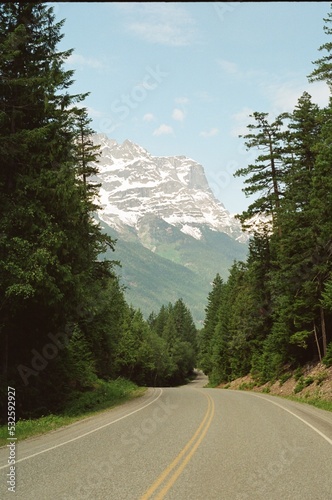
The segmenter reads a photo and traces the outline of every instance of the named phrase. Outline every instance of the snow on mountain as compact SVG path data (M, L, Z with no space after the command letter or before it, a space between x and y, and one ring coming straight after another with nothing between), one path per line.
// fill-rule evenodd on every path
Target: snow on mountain
M191 159L184 156L164 157L153 156L142 147L127 140L120 144L103 134L94 134L92 138L94 145L100 145L101 154L97 166L99 172L96 179L101 184L99 201L101 208L98 213L99 217L109 225L120 232L126 225L138 231L142 217L152 214L172 225L178 227L184 233L198 240L202 237L201 229L203 225L214 231L223 232L239 241L244 242L249 238L242 231L239 222L227 211L222 203L215 198L208 184L202 165Z

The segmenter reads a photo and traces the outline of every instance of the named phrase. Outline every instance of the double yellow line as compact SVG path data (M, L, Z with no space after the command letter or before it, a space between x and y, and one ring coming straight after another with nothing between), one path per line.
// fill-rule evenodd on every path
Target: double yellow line
M171 463L162 473L146 492L139 500L146 500L150 499L156 490L162 487L162 488L156 495L155 500L162 500L178 478L196 451L198 447L204 438L212 422L214 414L214 402L208 394L204 393L208 400L208 407L205 415L201 423L195 433L182 450ZM163 487L161 486L166 482ZM175 469L173 473L171 472Z

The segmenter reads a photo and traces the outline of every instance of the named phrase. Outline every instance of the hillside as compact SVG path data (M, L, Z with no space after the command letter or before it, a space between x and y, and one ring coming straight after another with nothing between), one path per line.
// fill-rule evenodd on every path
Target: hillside
M332 410L332 367L327 367L321 363L310 363L299 369L292 372L285 373L279 380L260 385L249 375L235 380L226 384L220 384L218 388L241 390L251 390L285 397L290 396L299 398L307 401L313 403L320 401L326 401L330 404Z
M200 325L204 321L206 301L213 280L218 272L225 280L234 261L246 260L248 247L248 235L242 232L240 224L213 195L206 178L203 166L186 156L166 157L154 157L142 147L127 140L120 144L103 134L96 134L92 137L94 144L100 146L100 156L95 165L98 172L94 179L99 185L99 209L96 216L104 231L117 240L115 253L107 256L122 263L121 280L126 289L126 296L133 306L140 308L145 317L165 304L182 298L191 310L196 324Z
M105 223L101 223L104 232L116 239L115 252L110 251L105 255L112 260L120 260L122 267L117 270L121 278L121 283L126 287L125 294L128 301L135 307L140 308L145 318L153 311L157 312L163 304L173 303L181 297L190 309L197 326L201 326L205 316L205 309L207 297L214 277L219 272L222 277L227 278L228 270L234 259L245 259L246 251L246 246L233 240L227 235L206 230L204 240L199 242L181 232L176 228L165 223L163 228L161 223L153 232L150 225L144 237L146 242L153 246L154 251L145 247L133 233L120 234Z

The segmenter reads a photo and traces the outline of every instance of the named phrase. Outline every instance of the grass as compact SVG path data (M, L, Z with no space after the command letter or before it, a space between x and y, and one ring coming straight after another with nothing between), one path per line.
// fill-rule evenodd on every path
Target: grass
M294 389L294 393L296 393L300 392L306 387L307 387L313 383L314 383L315 379L314 377L310 376L309 376L305 378L302 376L298 379L297 384Z
M281 396L281 397L292 400L296 402L304 403L312 405L320 409L322 409L328 411L332 411L332 401L325 400L318 397L308 395L307 397L293 396Z
M279 383L281 387L287 380L288 380L292 377L292 373L288 372L283 374L280 376Z
M18 441L26 439L30 437L40 435L67 425L118 405L133 398L143 395L146 390L144 387L139 387L135 384L127 380L120 378L116 380L107 382L99 380L94 389L90 391L82 393L73 393L72 397L62 412L56 415L50 414L37 419L19 420L16 424L16 432L15 436ZM0 426L0 446L4 446L8 443L8 439L7 425Z
M248 382L250 383L243 382L245 383L241 383L239 387L239 390L249 390L249 391L253 389L255 387L256 383L254 382Z

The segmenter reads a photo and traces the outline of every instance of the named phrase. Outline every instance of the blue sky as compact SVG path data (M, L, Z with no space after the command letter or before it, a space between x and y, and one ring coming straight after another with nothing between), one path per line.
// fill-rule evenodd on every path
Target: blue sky
M285 111L292 111L302 93L308 91L316 103L323 107L328 101L328 87L323 83L308 84L307 76L314 68L313 62L322 56L318 49L324 43L330 40L323 30L324 19L330 11L330 2L183 2L165 3L70 2L66 3L52 3L57 21L66 19L62 30L64 37L58 46L59 50L74 48L73 54L66 62L66 69L76 70L71 92L91 92L84 102L93 121L92 126L96 132L103 132L120 143L127 139L139 144L155 156L186 155L202 164L213 192L231 213L239 213L246 209L250 201L241 191L244 179L233 178L234 171L254 161L255 153L246 151L243 142L237 135L247 133L246 125L251 121L249 116L253 111L268 112L271 118Z

